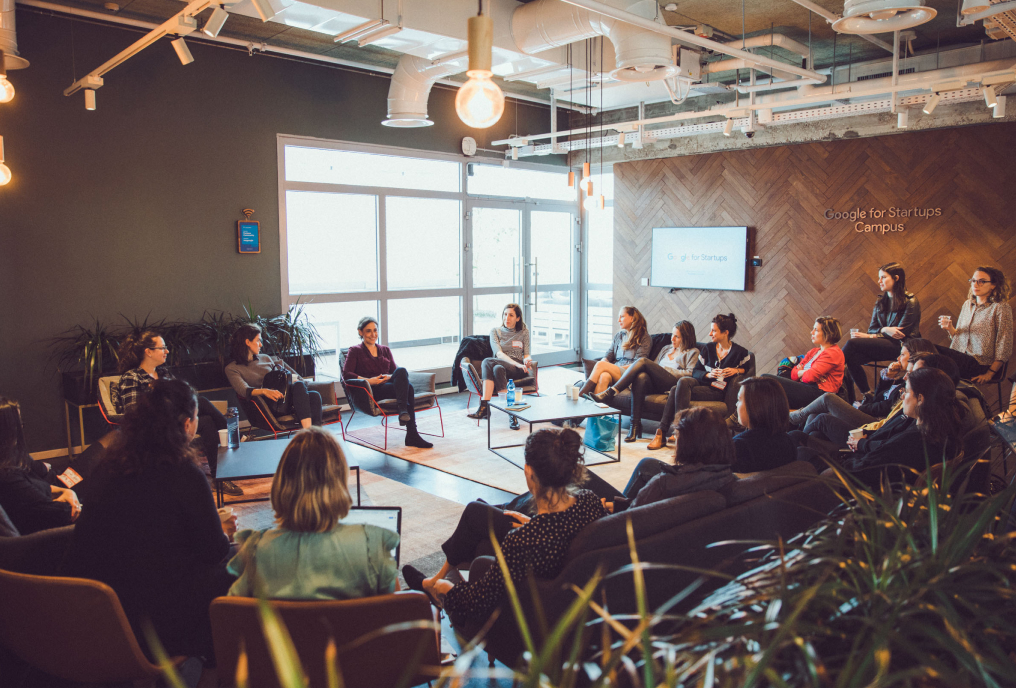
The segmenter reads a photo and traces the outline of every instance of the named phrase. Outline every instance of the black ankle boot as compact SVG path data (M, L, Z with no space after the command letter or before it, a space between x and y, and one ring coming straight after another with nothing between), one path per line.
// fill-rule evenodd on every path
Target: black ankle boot
M609 404L611 399L616 395L616 391L613 387L609 387L601 393L593 393L588 397L597 403L605 403Z
M407 427L405 442L405 446L426 449L432 448L433 444L428 442L421 437L417 430L415 423L410 423Z
M630 443L635 441L641 439L642 430L640 422L633 420L628 434L624 439L625 442Z
M480 400L478 408L474 413L467 414L467 417L474 419L485 419L490 417L489 401L485 400Z
M509 414L510 420L510 426L509 424L510 429L516 430L520 429L520 426L518 418L519 417Z
M398 417L400 426L406 426L411 420L411 416L406 408L399 409L399 415Z

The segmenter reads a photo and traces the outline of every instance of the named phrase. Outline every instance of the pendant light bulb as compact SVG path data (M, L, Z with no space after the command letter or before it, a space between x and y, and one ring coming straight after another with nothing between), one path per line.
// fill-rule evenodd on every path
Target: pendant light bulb
M8 103L15 97L15 90L13 85L6 77L6 75L0 74L0 103Z
M583 165L582 180L585 181L590 178L590 162L584 162Z
M491 81L493 23L489 16L479 15L468 18L469 79L458 91L455 102L457 113L463 123L473 128L488 128L499 120L504 110L504 95L500 88Z
M593 182L590 178L587 182L587 196L592 198L593 194Z
M569 170L568 175L568 188L574 188L575 184L575 174L573 170Z
M605 209L605 196L601 194L598 198L598 208L601 210Z

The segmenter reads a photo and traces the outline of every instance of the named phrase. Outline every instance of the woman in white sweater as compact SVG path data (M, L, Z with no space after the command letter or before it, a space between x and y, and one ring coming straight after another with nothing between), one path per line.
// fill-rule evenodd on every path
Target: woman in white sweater
M676 323L673 330L670 344L661 350L655 361L645 358L640 358L624 371L620 379L602 393L589 396L599 403L607 402L617 394L630 386L632 390L631 395L631 429L624 441L631 442L641 438L641 413L645 398L650 394L667 394L681 377L690 376L695 367L699 357L694 327L689 321L683 320Z
M530 376L530 335L522 318L522 308L518 304L512 303L505 306L502 316L503 326L491 328L490 339L493 356L483 360L481 365L482 393L478 409L467 417L478 419L489 417L489 401L495 392L501 393L507 389L508 379L517 380ZM519 429L518 419L512 414L510 420L510 428Z

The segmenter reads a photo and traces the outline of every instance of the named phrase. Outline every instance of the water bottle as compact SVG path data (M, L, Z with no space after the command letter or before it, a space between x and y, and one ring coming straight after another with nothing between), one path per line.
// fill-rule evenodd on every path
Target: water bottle
M240 444L239 423L239 416L237 407L229 407L226 416L228 436L228 446L232 449L238 448Z
M514 381L510 379L508 382L507 391L507 405L510 407L515 405L516 391Z

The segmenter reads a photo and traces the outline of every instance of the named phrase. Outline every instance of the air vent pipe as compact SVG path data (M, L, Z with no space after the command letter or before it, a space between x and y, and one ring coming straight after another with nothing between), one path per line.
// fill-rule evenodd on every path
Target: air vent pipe
M387 102L388 118L381 123L385 126L407 128L431 126L434 122L429 120L427 104L431 88L437 80L463 71L464 67L457 60L449 62L434 61L407 54L402 55L392 76Z
M0 52L3 56L4 67L8 70L14 70L29 67L29 62L18 55L15 22L15 0L0 0Z
M674 63L670 38L558 0L535 0L519 7L513 12L511 22L511 35L518 49L523 53L532 55L549 49L600 36L606 36L614 46L616 67L610 76L622 81L640 82L662 80L676 75L678 70ZM656 0L607 0L610 5L665 26Z

